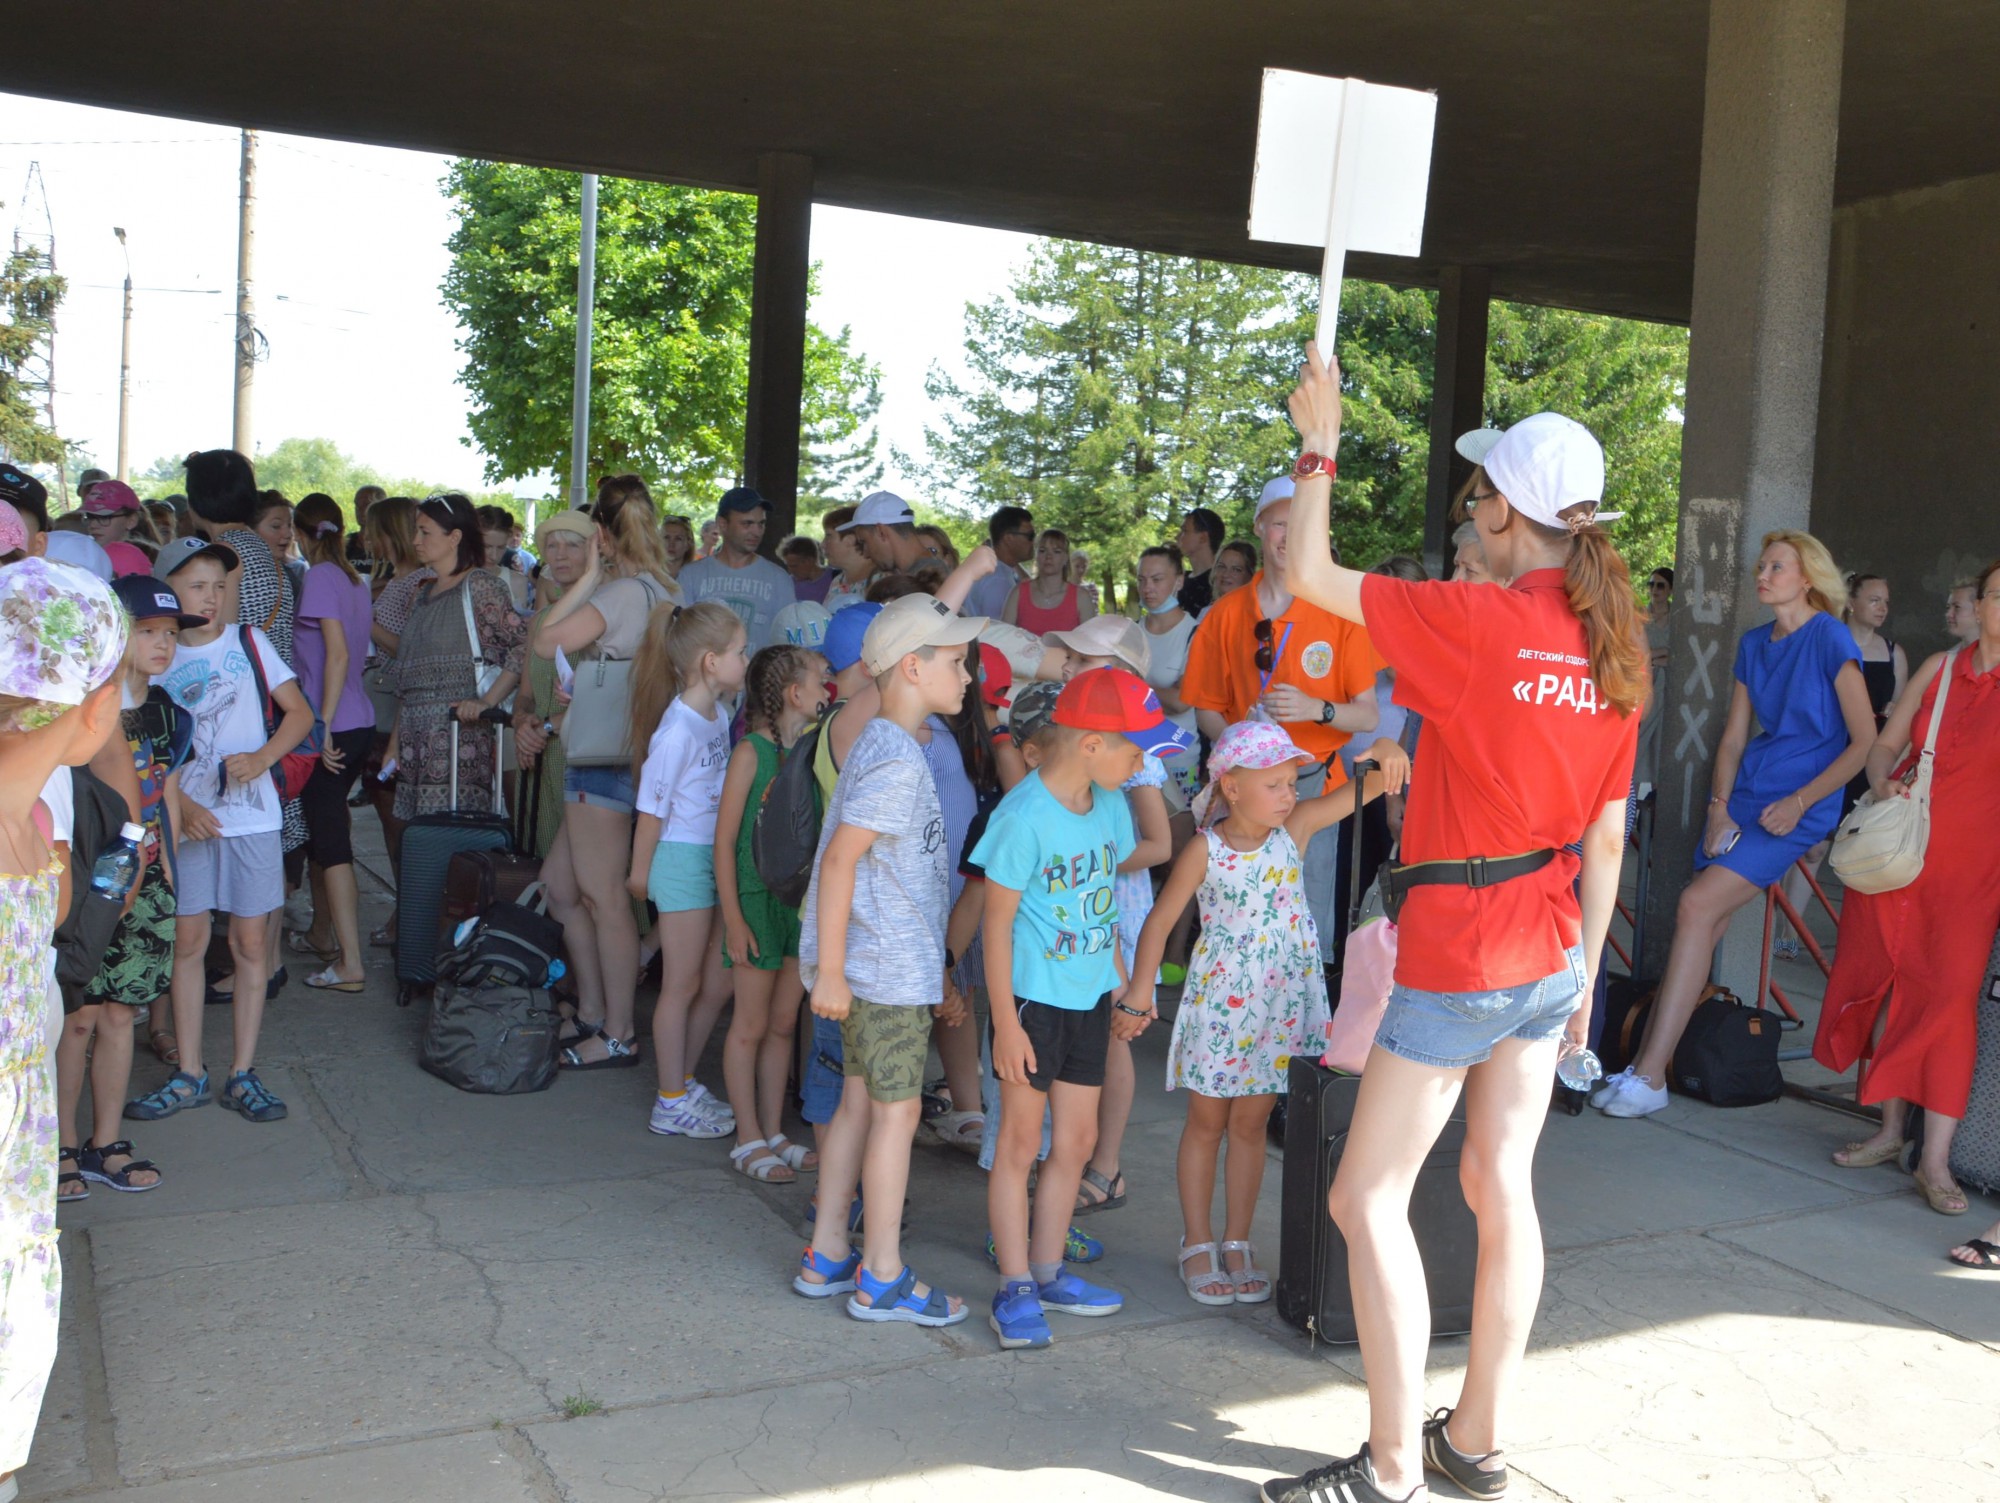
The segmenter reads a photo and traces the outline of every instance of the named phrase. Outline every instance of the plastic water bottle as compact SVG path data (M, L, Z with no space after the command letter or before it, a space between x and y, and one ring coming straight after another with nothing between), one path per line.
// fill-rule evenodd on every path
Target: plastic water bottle
M1588 1091L1603 1077L1603 1067L1597 1055L1587 1047L1580 1047L1562 1055L1558 1062L1556 1073L1559 1083L1573 1091Z
M92 868L91 889L121 904L125 902L137 880L141 869L140 846L145 837L145 830L139 824L127 823L121 827L119 843L103 851Z

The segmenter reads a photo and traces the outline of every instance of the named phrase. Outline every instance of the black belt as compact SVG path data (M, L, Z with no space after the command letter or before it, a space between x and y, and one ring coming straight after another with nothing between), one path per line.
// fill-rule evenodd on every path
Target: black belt
M1479 889L1497 885L1541 869L1555 860L1555 849L1542 849L1524 854L1501 857L1474 857L1461 860L1439 860L1400 865L1391 863L1384 866L1382 880L1385 905L1393 917L1410 888L1428 885L1449 885Z

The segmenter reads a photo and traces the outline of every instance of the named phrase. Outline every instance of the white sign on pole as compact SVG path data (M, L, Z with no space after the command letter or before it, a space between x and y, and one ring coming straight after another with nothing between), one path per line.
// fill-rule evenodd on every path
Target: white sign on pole
M1325 247L1317 339L1322 352L1331 353L1346 250L1412 257L1420 254L1436 113L1436 96L1430 92L1268 68L1264 74L1249 227L1252 240Z

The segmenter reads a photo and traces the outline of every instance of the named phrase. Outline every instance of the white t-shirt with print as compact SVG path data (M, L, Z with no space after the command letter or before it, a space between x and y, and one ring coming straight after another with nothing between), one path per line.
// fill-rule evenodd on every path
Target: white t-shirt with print
M259 750L268 739L253 673L243 649L246 639L254 641L268 685L273 690L295 678L263 632L254 627L226 627L215 641L198 647L182 642L168 671L152 679L194 717L192 749L180 772L180 791L213 814L223 837L279 831L283 815L273 779L268 771L247 784L223 784L222 763L227 756Z
M678 697L669 706L651 739L642 769L636 804L638 812L653 815L661 821L660 841L712 845L729 754L729 717L718 708L712 720L705 719Z

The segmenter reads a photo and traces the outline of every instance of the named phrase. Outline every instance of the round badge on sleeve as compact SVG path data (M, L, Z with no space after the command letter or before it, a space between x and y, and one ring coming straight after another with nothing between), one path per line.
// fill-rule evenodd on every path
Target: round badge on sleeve
M1305 676L1316 679L1324 677L1330 672L1333 665L1333 652L1329 642L1319 641L1306 647L1301 657L1301 666Z

